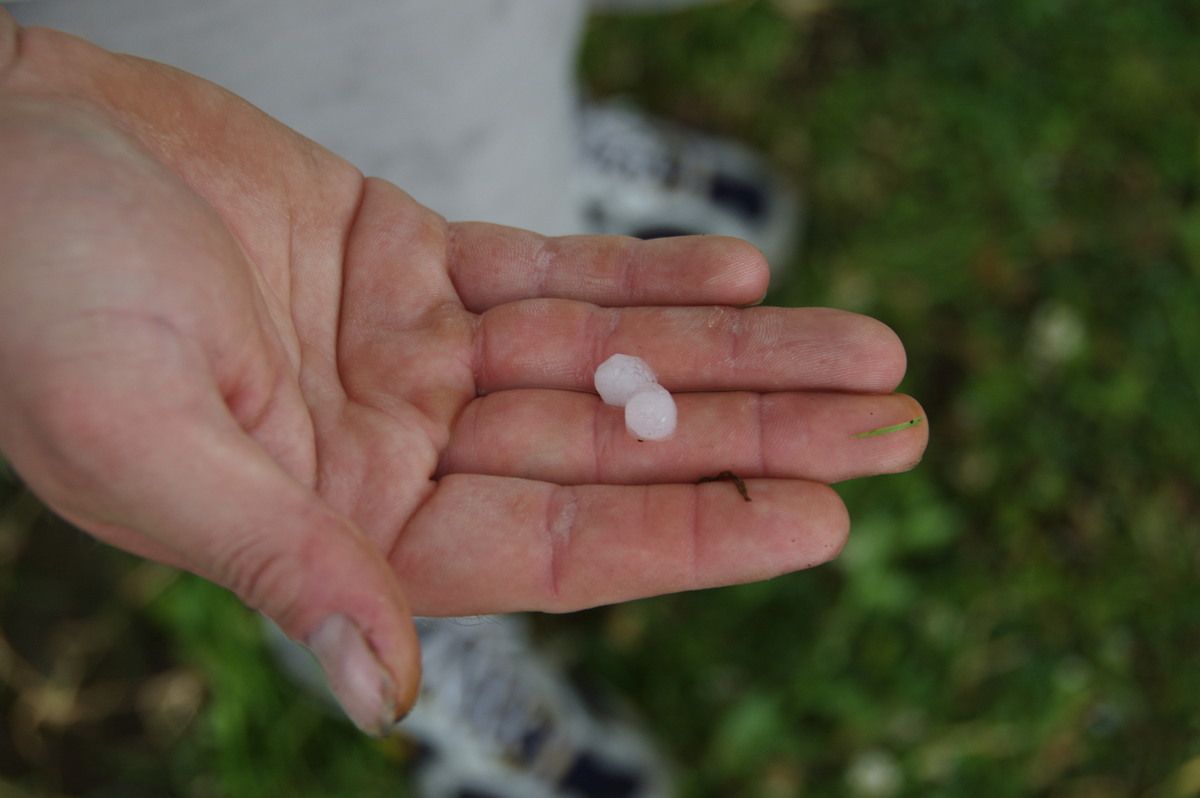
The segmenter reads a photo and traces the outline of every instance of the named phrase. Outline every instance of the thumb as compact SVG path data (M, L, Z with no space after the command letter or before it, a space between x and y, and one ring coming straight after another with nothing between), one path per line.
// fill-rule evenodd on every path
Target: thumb
M348 519L333 510L311 490L292 479L252 441L239 435L228 441L207 441L207 478L192 474L183 495L166 494L160 506L171 515L160 528L172 530L173 541L166 541L183 558L183 566L231 589L249 606L268 616L291 638L307 645L319 660L332 691L352 721L365 732L381 737L413 705L419 680L419 646L409 610L393 571L371 541Z
M33 490L64 517L103 540L131 552L188 570L232 590L250 607L268 616L291 638L307 645L320 661L333 692L350 718L364 731L380 736L413 705L420 677L419 645L408 605L392 570L373 543L350 521L289 474L236 424L219 401L175 404L143 399L154 392L107 397L93 389L81 403L71 391L38 406L39 423L22 426L31 433L6 441L6 453Z

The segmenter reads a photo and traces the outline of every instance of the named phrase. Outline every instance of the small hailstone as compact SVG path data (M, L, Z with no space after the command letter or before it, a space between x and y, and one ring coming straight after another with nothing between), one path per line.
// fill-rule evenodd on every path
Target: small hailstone
M627 430L637 438L647 440L663 440L675 431L677 415L675 403L669 391L659 385L655 374L645 361L635 356L615 354L598 367L595 374L595 386L603 401L608 404L625 407L625 418Z
M654 440L662 440L670 436L676 428L677 414L675 401L669 391L655 383L645 383L631 396L625 406L625 418L627 430L639 439Z
M595 372L595 386L602 399L608 405L625 406L634 393L646 384L657 382L656 375L645 361L635 356L615 354L602 363Z

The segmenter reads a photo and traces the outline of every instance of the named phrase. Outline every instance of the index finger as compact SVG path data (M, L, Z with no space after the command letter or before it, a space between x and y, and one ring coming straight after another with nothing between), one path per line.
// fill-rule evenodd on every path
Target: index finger
M416 615L467 615L530 610L561 612L663 594L756 581L818 565L838 555L848 536L850 521L842 501L830 487L812 482L768 479L745 481L754 501L746 503L734 488L724 484L625 486L598 485L562 486L532 480L476 475L450 475L439 480L437 489L400 534L389 557Z

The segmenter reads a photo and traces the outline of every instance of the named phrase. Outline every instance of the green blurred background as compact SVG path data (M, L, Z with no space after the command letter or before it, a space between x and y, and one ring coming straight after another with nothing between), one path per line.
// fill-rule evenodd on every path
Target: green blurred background
M681 771L685 796L1053 796L1057 798L1200 797L1200 331L1200 4L1192 0L741 0L661 15L597 17L581 55L586 84L597 97L625 96L649 111L747 142L802 185L809 210L794 279L773 302L838 306L881 318L905 340L911 365L903 389L923 401L932 425L926 460L912 473L841 485L855 528L843 557L829 566L756 585L668 597L539 621L539 634L584 675L611 685L639 706ZM9 475L0 485L0 796L404 796L405 745L368 741L310 705L276 674L254 618L222 590L105 548L46 515Z

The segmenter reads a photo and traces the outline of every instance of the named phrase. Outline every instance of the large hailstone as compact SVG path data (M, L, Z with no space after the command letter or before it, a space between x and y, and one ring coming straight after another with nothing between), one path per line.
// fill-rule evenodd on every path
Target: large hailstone
M663 440L675 431L677 415L675 402L669 391L659 385L655 374L645 361L635 356L615 354L598 367L595 374L595 386L603 401L608 404L625 407L625 420L628 431L637 438L648 440Z

